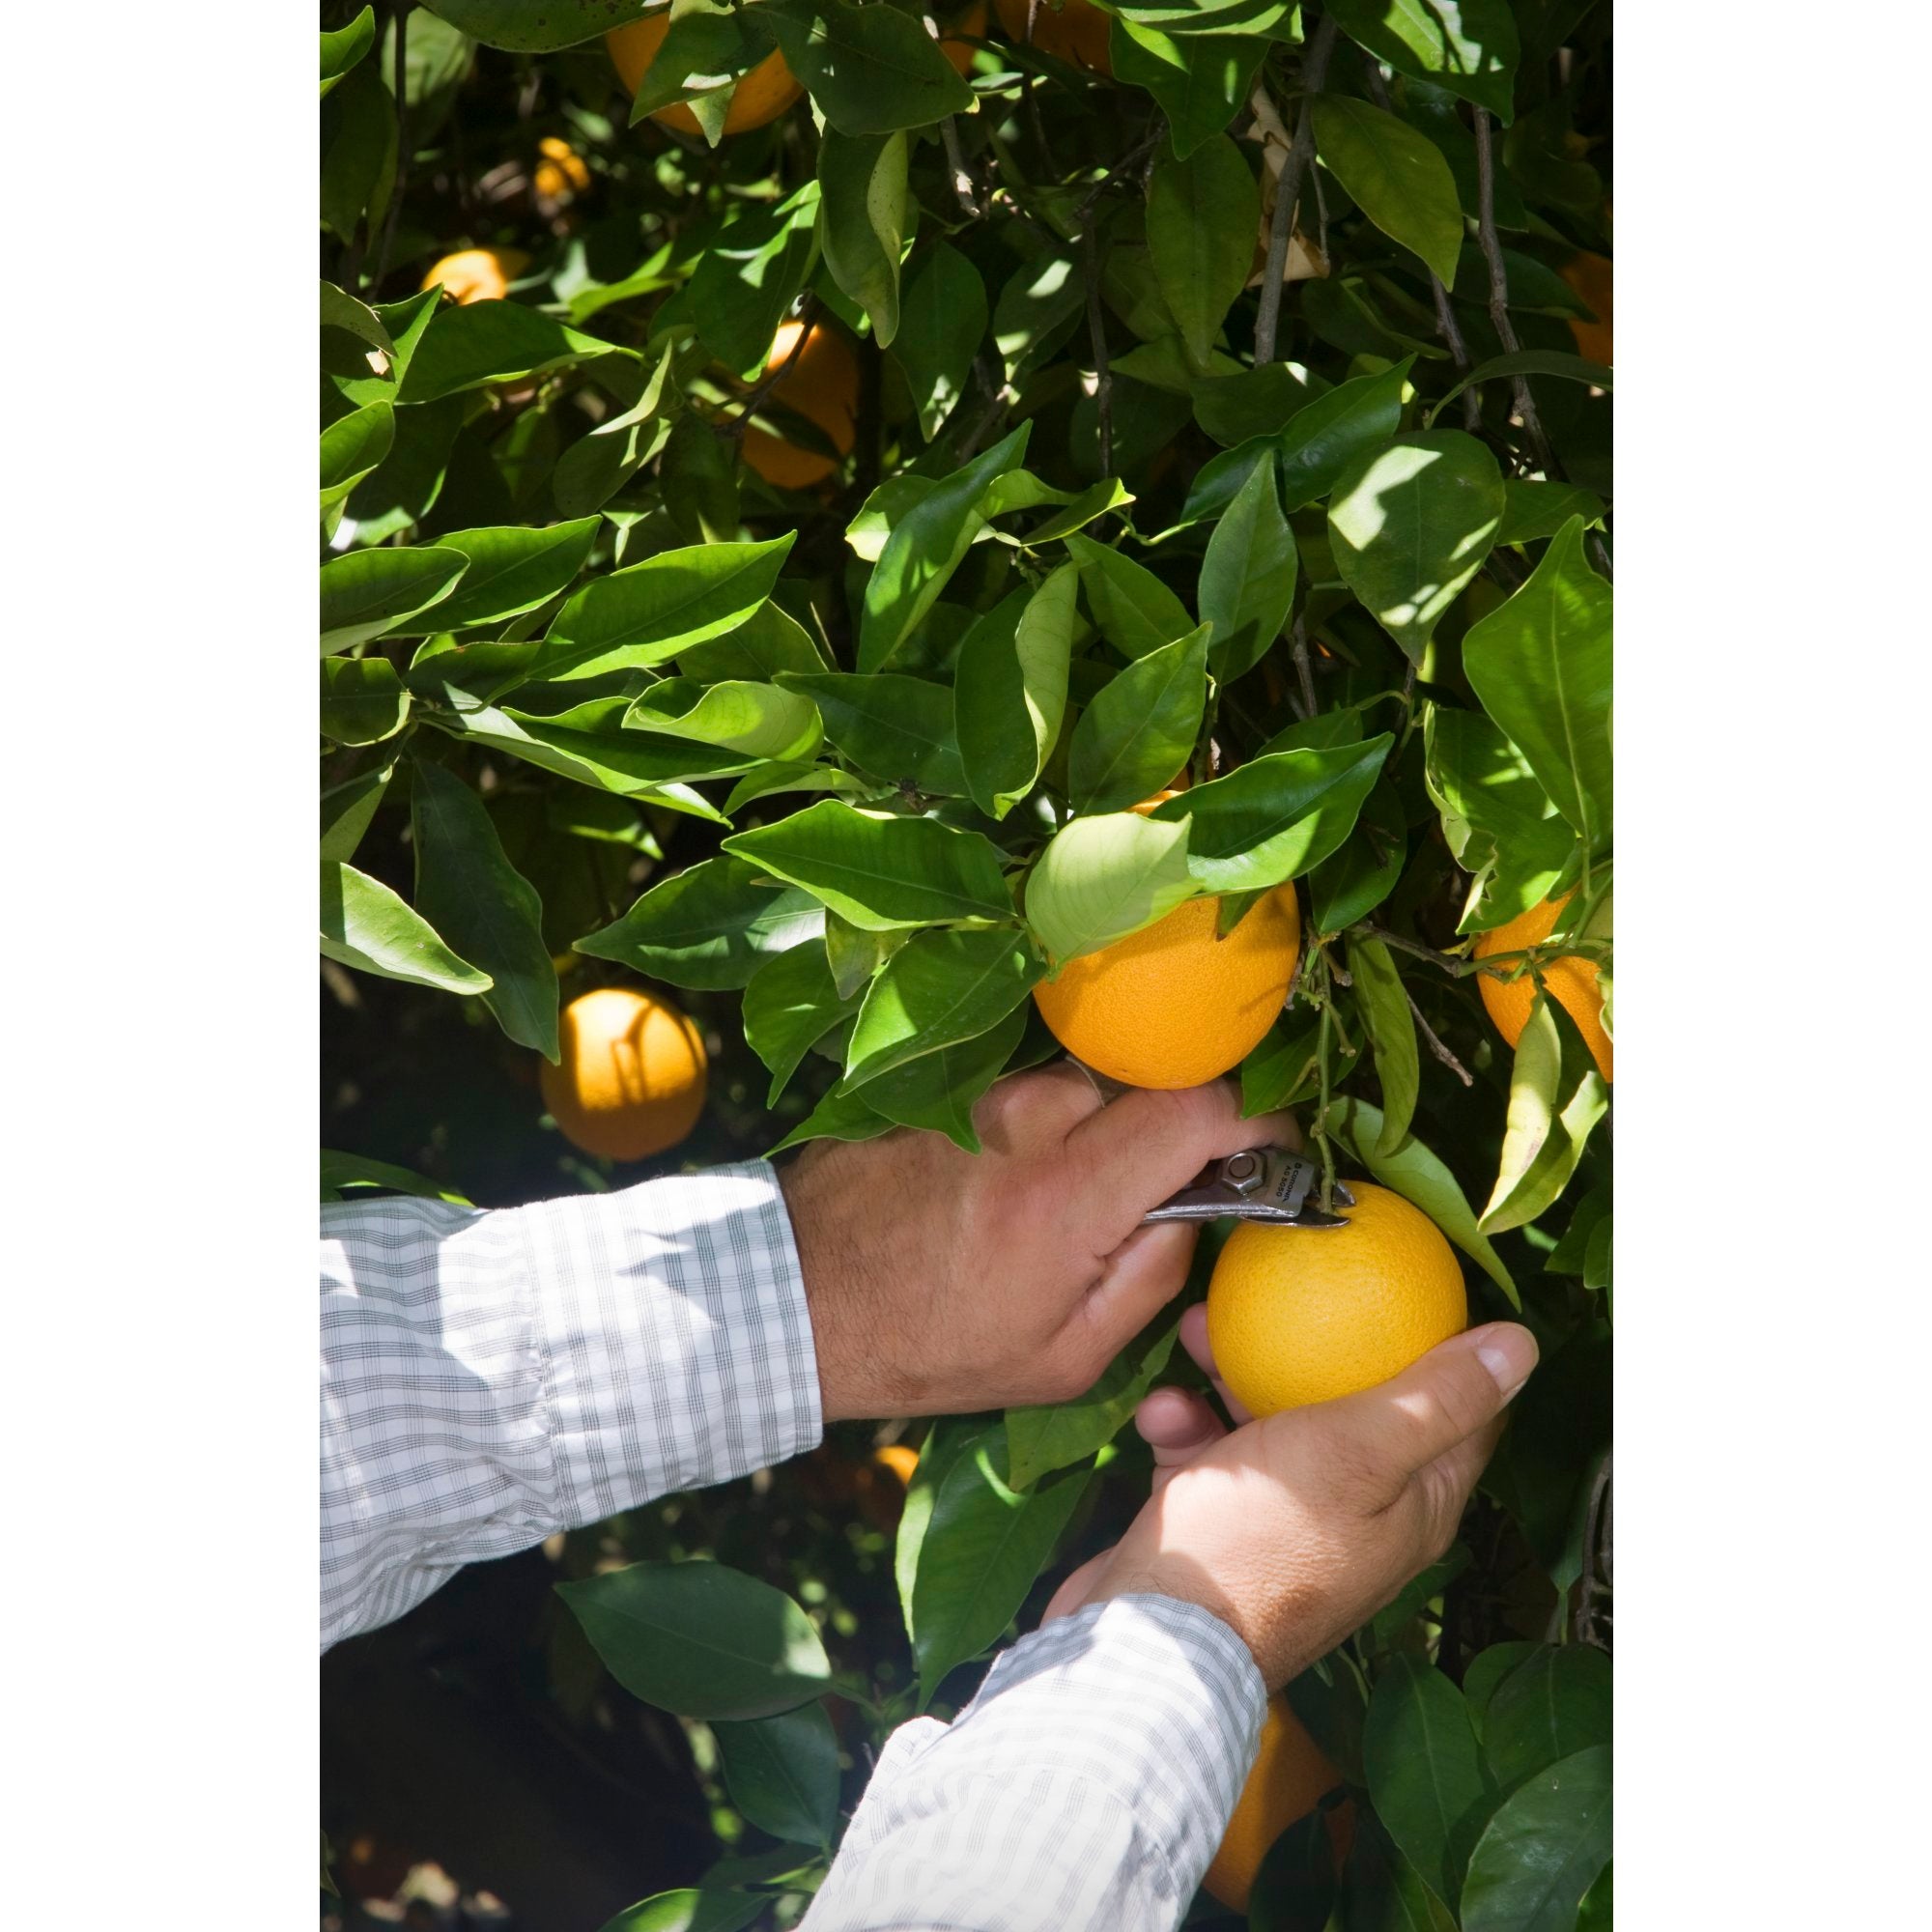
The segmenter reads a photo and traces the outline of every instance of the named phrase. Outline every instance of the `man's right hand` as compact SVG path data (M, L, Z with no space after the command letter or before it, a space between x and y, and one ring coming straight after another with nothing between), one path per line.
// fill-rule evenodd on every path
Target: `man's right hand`
M1502 1411L1537 1363L1537 1347L1527 1328L1498 1321L1445 1341L1387 1383L1352 1396L1252 1421L1231 1401L1239 1428L1227 1432L1203 1396L1176 1388L1157 1389L1143 1402L1135 1418L1158 1463L1153 1495L1118 1545L1072 1573L1051 1601L1043 1622L1114 1596L1158 1594L1200 1604L1231 1626L1247 1643L1271 1691L1350 1635L1451 1545L1469 1493L1500 1435ZM1198 1364L1213 1375L1202 1307L1184 1316L1180 1336Z

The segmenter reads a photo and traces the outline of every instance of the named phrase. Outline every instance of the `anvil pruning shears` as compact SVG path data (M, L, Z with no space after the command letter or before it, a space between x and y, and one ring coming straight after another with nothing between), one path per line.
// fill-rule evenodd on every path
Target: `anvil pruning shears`
M1230 1217L1305 1229L1333 1229L1348 1226L1345 1216L1322 1209L1319 1198L1320 1165L1301 1154L1281 1147L1265 1147L1231 1154L1210 1167L1191 1184L1145 1214L1143 1222L1202 1221ZM1342 1208L1353 1207L1353 1197L1339 1180L1332 1185L1332 1201Z

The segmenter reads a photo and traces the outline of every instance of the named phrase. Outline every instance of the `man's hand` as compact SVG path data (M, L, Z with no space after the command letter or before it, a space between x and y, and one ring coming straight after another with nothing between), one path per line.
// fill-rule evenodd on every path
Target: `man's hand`
M1119 1544L1072 1574L1052 1599L1043 1622L1104 1599L1130 1594L1160 1594L1200 1604L1227 1622L1246 1641L1271 1691L1348 1636L1450 1547L1469 1492L1500 1435L1502 1410L1537 1363L1537 1347L1527 1328L1492 1322L1440 1344L1399 1377L1363 1393L1253 1421L1230 1401L1240 1427L1229 1434L1203 1396L1172 1387L1150 1393L1135 1421L1158 1463L1153 1494ZM1203 1308L1184 1316L1180 1336L1197 1362L1212 1376Z
M1236 1093L1223 1082L1179 1092L1132 1091L1106 1107L1082 1070L1065 1064L1000 1081L974 1110L984 1151L970 1156L938 1133L898 1129L867 1143L814 1143L780 1175L803 1267L827 1420L962 1412L1064 1400L1087 1389L1117 1351L1182 1287L1197 1232L1190 1224L1141 1225L1143 1215L1212 1161L1254 1146L1301 1143L1286 1115L1240 1120Z

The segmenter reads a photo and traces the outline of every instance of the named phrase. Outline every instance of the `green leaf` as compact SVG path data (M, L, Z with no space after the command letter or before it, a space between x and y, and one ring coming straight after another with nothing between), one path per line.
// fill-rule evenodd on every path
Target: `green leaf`
M1607 1110L1609 1095L1590 1049L1565 1009L1539 991L1516 1047L1505 1133L1497 1179L1480 1224L1485 1235L1507 1231L1533 1223L1562 1193L1581 1157L1590 1131Z
M355 659L331 657L320 660L322 679L320 722L323 734L339 744L357 745L379 742L399 732L408 716L411 698L392 664L384 658Z
M1433 406L1424 421L1430 426L1463 390L1485 381L1517 375L1543 375L1570 380L1607 391L1613 389L1613 375L1611 369L1564 351L1531 350L1509 353L1476 366Z
M650 686L633 701L623 717L626 727L651 730L722 747L763 759L809 760L824 737L816 706L808 696L768 683L733 680L705 684L687 678L666 678Z
M1010 1623L1049 1557L1087 1484L1088 1472L1080 1471L1025 1493L1015 1492L1006 1479L1004 1446L997 1433L979 1438L948 1470L935 1497L919 1550L912 1622L922 1707L929 1703L949 1670L993 1645Z
M555 1586L609 1669L633 1696L679 1716L710 1719L765 1718L809 1702L831 1689L831 1667L816 1631L799 1605L772 1586L717 1562L638 1562L617 1571Z
M1080 567L1083 589L1102 636L1128 658L1139 658L1185 637L1197 626L1177 595L1150 570L1117 551L1080 534L1066 538L1067 552Z
M532 8L526 0L435 0L429 11L487 46L518 52L549 52L587 42L650 11L654 0L546 0L542 8Z
M389 887L342 862L324 860L321 866L321 951L339 962L381 977L460 993L478 993L490 988L491 977L458 956L424 920L408 906Z
M1196 367L1205 371L1223 320L1247 281L1260 223L1260 191L1239 148L1224 135L1216 134L1181 158L1169 147L1156 161L1149 188L1146 223L1148 244L1157 283Z
M458 552L432 547L354 551L330 559L322 566L320 576L321 653L329 655L404 627L407 620L443 599L465 574L469 560Z
M753 1826L781 1839L829 1847L838 1831L839 1788L838 1748L835 1729L822 1704L813 1703L761 1719L715 1723L714 1731L731 1802Z
M1074 729L1068 754L1068 793L1078 814L1117 812L1154 794L1185 766L1199 734L1205 706L1208 629L1207 625L1141 658L1114 676L1090 702Z
M858 137L931 126L949 115L972 111L975 96L915 16L892 7L845 5L842 0L767 0L760 15L783 52L786 63L838 132Z
M1517 1790L1491 1818L1470 1858L1461 1918L1464 1932L1572 1932L1583 1897L1610 1858L1612 1843L1612 1778L1610 1747L1602 1744L1569 1756Z
M1009 1408L1004 1417L1010 1482L1017 1491L1031 1489L1044 1474L1087 1460L1111 1441L1165 1369L1178 1334L1179 1321L1168 1322L1151 1344L1140 1338L1117 1355L1094 1385L1081 1396L1051 1406Z
M1187 848L1189 830L1184 811L1176 824L1129 811L1074 818L1055 835L1030 874L1025 892L1028 924L1056 962L1062 964L1154 923L1198 889L1190 872Z
M320 857L325 861L346 862L351 859L379 806L395 768L394 760L322 792L320 803Z
M1292 419L1322 394L1327 385L1295 365L1275 361L1231 375L1198 378L1190 387L1196 422L1214 441L1231 448L1257 437L1278 437Z
M1330 14L1352 40L1400 72L1439 85L1489 110L1506 127L1513 119L1513 93L1520 44L1515 19L1507 0L1331 0Z
M437 627L443 631L500 621L537 608L567 585L587 557L601 522L590 516L579 521L541 527L506 526L474 529L438 535L437 547L459 553L469 560L461 587L438 609Z
M954 689L954 729L968 790L980 808L997 820L1031 790L1060 732L1065 705L1078 578L1077 568L1067 563L1033 591L1017 590L975 622L960 646Z
M820 244L828 267L839 289L868 315L876 342L883 348L893 343L899 324L899 265L906 234L907 199L907 142L903 133L853 137L829 127L820 138L818 168L821 195L819 216Z
M1424 135L1385 111L1349 96L1318 94L1312 101L1316 149L1321 159L1377 228L1420 257L1448 289L1454 289L1463 236L1463 217L1453 176L1440 151Z
M1072 251L1065 246L1048 243L1011 274L1001 290L992 318L993 335L1009 381L1043 365L1071 331L1085 308L1085 282Z
M894 1123L875 1112L857 1095L844 1094L836 1088L822 1098L810 1115L766 1151L766 1158L775 1158L780 1152L816 1138L831 1138L848 1142L866 1141L889 1131Z
M323 1202L340 1200L345 1188L379 1187L416 1197L438 1199L467 1208L474 1205L465 1196L409 1169L329 1150L322 1150L320 1164L320 1191Z
M1424 1659L1406 1652L1391 1658L1375 1687L1364 1728L1363 1750L1367 1785L1377 1813L1399 1847L1439 1897L1454 1902L1472 1848L1494 1803L1494 1794L1484 1776L1476 1737L1462 1692Z
M1510 1673L1538 1653L1542 1646L1530 1641L1507 1641L1488 1646L1472 1659L1464 1672L1463 1688L1472 1719L1480 1737L1484 1730L1489 1702Z
M1387 947L1379 940L1350 937L1347 952L1356 1002L1374 1049L1377 1076L1382 1091L1383 1117L1375 1151L1383 1159L1397 1152L1407 1135L1419 1092L1420 1066L1415 1026L1398 968Z
M1508 1793L1578 1751L1611 1742L1613 1725L1612 1666L1608 1655L1588 1644L1542 1645L1505 1676L1487 1704L1482 1725L1484 1756L1498 1785Z
M815 671L805 674L781 672L778 680L785 689L797 691L817 703L829 739L855 764L886 783L912 785L922 793L963 797L967 784L953 729L953 694L946 687L926 679L887 672L867 674Z
M412 826L416 864L415 903L448 943L490 975L493 983L481 996L508 1038L557 1062L558 980L542 930L542 905L536 889L509 863L488 810L468 784L441 765L417 760L412 770Z
M1385 773L1369 792L1354 829L1341 846L1309 873L1309 913L1318 932L1329 936L1363 919L1387 898L1401 877L1407 855L1407 824L1400 796Z
M1481 1230L1474 1213L1447 1166L1423 1142L1410 1137L1390 1154L1379 1151L1384 1138L1382 1112L1366 1101L1350 1097L1333 1102L1328 1117L1328 1130L1344 1140L1377 1181L1419 1207L1450 1241L1471 1257L1520 1311L1522 1302L1512 1276Z
M825 914L824 943L829 968L840 999L855 999L888 959L913 936L914 927L874 930L857 926L835 912Z
M929 492L894 528L866 585L858 649L858 669L877 670L928 612L986 522L980 504L988 485L1022 463L1031 427L1028 421Z
M1112 511L1123 508L1136 500L1118 478L1108 477L1100 480L1076 496L1055 514L1028 532L1021 541L1027 549L1037 550L1051 542L1065 538Z
M550 494L557 509L566 516L585 516L606 504L639 469L666 449L674 433L675 395L667 396L667 385L676 360L677 344L666 346L635 404L608 418L564 450L550 473ZM707 424L703 433L717 443ZM661 466L660 483L666 479Z
M824 800L776 824L731 836L724 845L768 872L803 888L857 925L873 929L944 921L1011 919L1013 910L997 849L980 834L954 830L930 819L867 813L837 800Z
M906 1634L910 1640L914 1630L913 1598L920 1550L939 1488L954 1463L979 1439L990 1435L998 1427L997 1419L982 1415L935 1417L920 1448L902 1510L895 1548L895 1574Z
M1151 817L1167 823L1191 818L1186 866L1199 890L1210 893L1249 892L1297 877L1337 848L1350 832L1392 745L1390 733L1360 743L1274 753L1251 760L1225 777L1196 787L1155 808Z
M1342 1874L1341 1922L1349 1932L1459 1932L1455 1918L1430 1889L1371 1810L1358 1811L1354 1839Z
M589 956L616 960L644 976L685 987L711 991L745 986L764 961L823 935L823 908L804 890L775 887L756 867L727 855L704 860L658 883L640 896L619 920L575 942L575 950Z
M982 1148L973 1122L973 1107L998 1077L1025 1030L1028 1011L1019 1005L985 1032L923 1054L853 1090L870 1109L895 1124L944 1133L966 1152L979 1153Z
M1505 479L1505 513L1494 542L1499 546L1522 546L1555 536L1572 516L1580 516L1586 528L1602 527L1605 506L1596 494L1577 485L1532 479Z
M626 700L616 696L582 705L552 719L487 707L458 713L431 714L427 721L444 732L513 755L593 788L630 796L647 796L669 807L724 822L698 794L676 789L682 780L740 772L750 760L743 755L692 741L620 727Z
M1176 38L1124 17L1109 42L1116 79L1150 92L1169 119L1175 152L1184 159L1225 129L1248 99L1267 43L1258 38L1187 33Z
M344 242L350 242L364 220L372 230L382 219L393 188L397 153L396 122L393 101L385 83L373 65L356 65L322 115L326 141L319 181L321 216L325 224Z
M1162 541L1179 530L1204 522L1216 522L1224 517L1243 488L1247 486L1258 469L1275 469L1278 445L1275 439L1258 435L1233 448L1223 450L1204 464L1191 480L1183 505L1174 525L1155 540Z
M685 1888L655 1894L631 1906L605 1922L599 1932L741 1932L764 1912L771 1901L766 1893L730 1890L721 1892Z
M768 603L753 611L742 625L714 639L682 647L675 660L684 675L705 682L741 679L780 682L787 672L814 673L826 669L826 663L806 628L776 603Z
M728 115L731 97L728 82L721 86L719 76L739 76L771 54L770 35L760 32L750 14L708 6L670 9L670 21L634 94L628 119L633 128L668 103L704 101L706 110L721 108ZM717 146L720 130L699 111L699 124L709 145Z
M1611 698L1612 695L1612 590L1589 566L1584 554L1582 518L1573 518L1551 542L1529 579L1508 601L1469 629L1462 644L1464 670L1486 711L1521 751L1545 791L1591 852L1608 849L1612 824Z
M339 30L320 33L321 71L320 91L323 98L370 51L376 37L374 7L366 5L348 24Z
M1430 703L1424 714L1424 780L1430 796L1439 810L1446 843L1460 866L1472 875L1459 931L1481 931L1508 922L1547 900L1571 858L1577 839L1520 753L1486 715Z
M932 248L923 269L907 288L891 352L904 377L918 414L921 437L929 442L966 388L975 355L985 334L989 314L984 285L978 270L952 245L942 242Z
M1378 375L1363 376L1341 384L1297 412L1282 436L1280 444L1284 513L1291 514L1329 494L1345 471L1359 459L1387 443L1400 427L1404 392L1414 358L1410 355Z
M1208 663L1218 682L1229 683L1256 664L1278 637L1289 616L1296 582L1298 550L1280 508L1273 461L1257 462L1209 537L1201 572L1199 595L1200 615L1213 628Z
M401 382L398 400L410 404L424 403L497 382L518 380L607 355L635 359L634 353L578 330L515 300L500 299L446 305L434 313Z
M791 1076L813 1044L859 1009L857 994L840 998L822 943L808 942L764 958L744 986L743 1026L746 1039L773 1076L765 1105L774 1106Z
M397 408L393 441L386 459L351 493L345 503L346 514L357 521L359 535L372 541L401 531L421 521L444 489L453 445L462 427L463 402L454 396L437 404Z
M848 1092L941 1048L980 1037L1018 1006L1044 972L1044 965L1023 936L1009 926L977 930L944 929L918 933L893 953L868 986L847 1048L844 1082Z
M320 442L320 508L324 512L344 499L361 479L371 473L386 457L394 440L395 414L389 402L378 400L336 419L322 432Z
M728 634L746 623L767 599L795 539L795 531L767 542L703 544L663 552L628 568L592 581L572 596L551 624L531 675L550 678L590 677L610 670L648 667L677 655L689 646Z
M688 315L704 342L729 368L748 375L761 372L779 327L804 286L816 252L819 186L812 179L780 205L746 206L700 256L685 292Z
M1461 431L1432 431L1401 438L1385 449L1358 459L1338 481L1328 511L1328 531L1336 564L1348 584L1414 663L1419 663L1437 623L1479 568L1492 545L1504 509L1503 481L1494 457L1486 444Z

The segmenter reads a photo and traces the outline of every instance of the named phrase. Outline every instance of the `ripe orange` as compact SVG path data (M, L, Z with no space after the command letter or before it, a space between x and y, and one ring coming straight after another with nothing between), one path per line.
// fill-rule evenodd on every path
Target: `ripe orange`
M1573 317L1568 321L1580 355L1606 366L1613 366L1612 327L1612 260L1584 250L1574 256L1559 271L1565 281L1598 316L1594 324Z
M1244 1913L1262 1859L1286 1829L1307 1815L1326 1793L1342 1782L1342 1773L1326 1758L1294 1715L1284 1692L1271 1696L1263 1723L1258 1754L1203 1884L1211 1896L1231 1910Z
M974 0L974 4L965 10L957 19L941 26L940 49L962 78L968 73L980 48L959 36L969 36L974 43L985 39L987 24L987 10L983 0Z
M1151 926L1062 966L1056 977L1036 986L1033 998L1048 1027L1066 1049L1094 1070L1131 1086L1169 1090L1197 1086L1229 1070L1259 1043L1283 1008L1299 955L1298 907L1293 886L1268 891L1226 938L1216 938L1219 897L1186 899Z
M1043 52L1102 75L1111 75L1109 45L1109 15L1086 0L1066 0L1059 7L1051 0L1039 0L1033 19L1032 44ZM1028 40L1028 17L1031 0L996 0L1000 21L1009 39L1023 45Z
M726 136L767 125L792 104L804 91L777 49L739 78L722 129ZM634 97L669 29L669 10L665 10L606 33L607 48L626 88ZM697 119L688 104L679 100L655 111L650 118L690 136L702 134Z
M873 1461L875 1465L890 1471L902 1487L909 1486L917 1467L918 1451L910 1445L901 1443L884 1446L874 1450Z
M815 324L788 372L771 392L772 400L817 425L842 455L850 452L855 441L860 375L856 355L842 332ZM745 461L768 481L781 488L805 489L833 476L838 465L818 451L804 449L753 425L745 431L742 445ZM765 362L767 372L785 363L798 340L801 323L793 319L781 324Z
M690 1018L667 1000L624 988L601 988L582 994L562 1009L559 1065L540 1064L541 1095L563 1135L582 1151L615 1160L637 1160L671 1148L688 1135L704 1108L707 1085L707 1058L701 1036Z
M590 174L584 161L565 141L554 136L545 136L537 143L542 157L532 171L532 184L539 197L549 200L562 200L566 195L586 190L590 185Z
M517 248L476 248L454 252L439 260L425 275L420 286L424 291L440 283L460 305L506 297L508 285L529 266L530 256Z
M1207 1300L1208 1339L1219 1374L1233 1394L1258 1416L1349 1395L1384 1382L1467 1324L1467 1304L1461 1267L1448 1241L1428 1216L1398 1194L1375 1184L1350 1180L1354 1203L1342 1229L1311 1231L1242 1221L1230 1236L1215 1264Z
M1605 1083L1612 1081L1613 1046L1602 1023L1602 995L1598 988L1596 962L1580 956L1559 956L1541 967L1547 989L1577 1025ZM1536 987L1527 972L1509 981L1485 973L1477 975L1477 986L1490 1017L1512 1049L1516 1047L1532 1009ZM1534 947L1548 935L1570 895L1558 900L1548 900L1478 938L1473 954L1479 959ZM1606 936L1610 917L1606 906L1591 923Z

